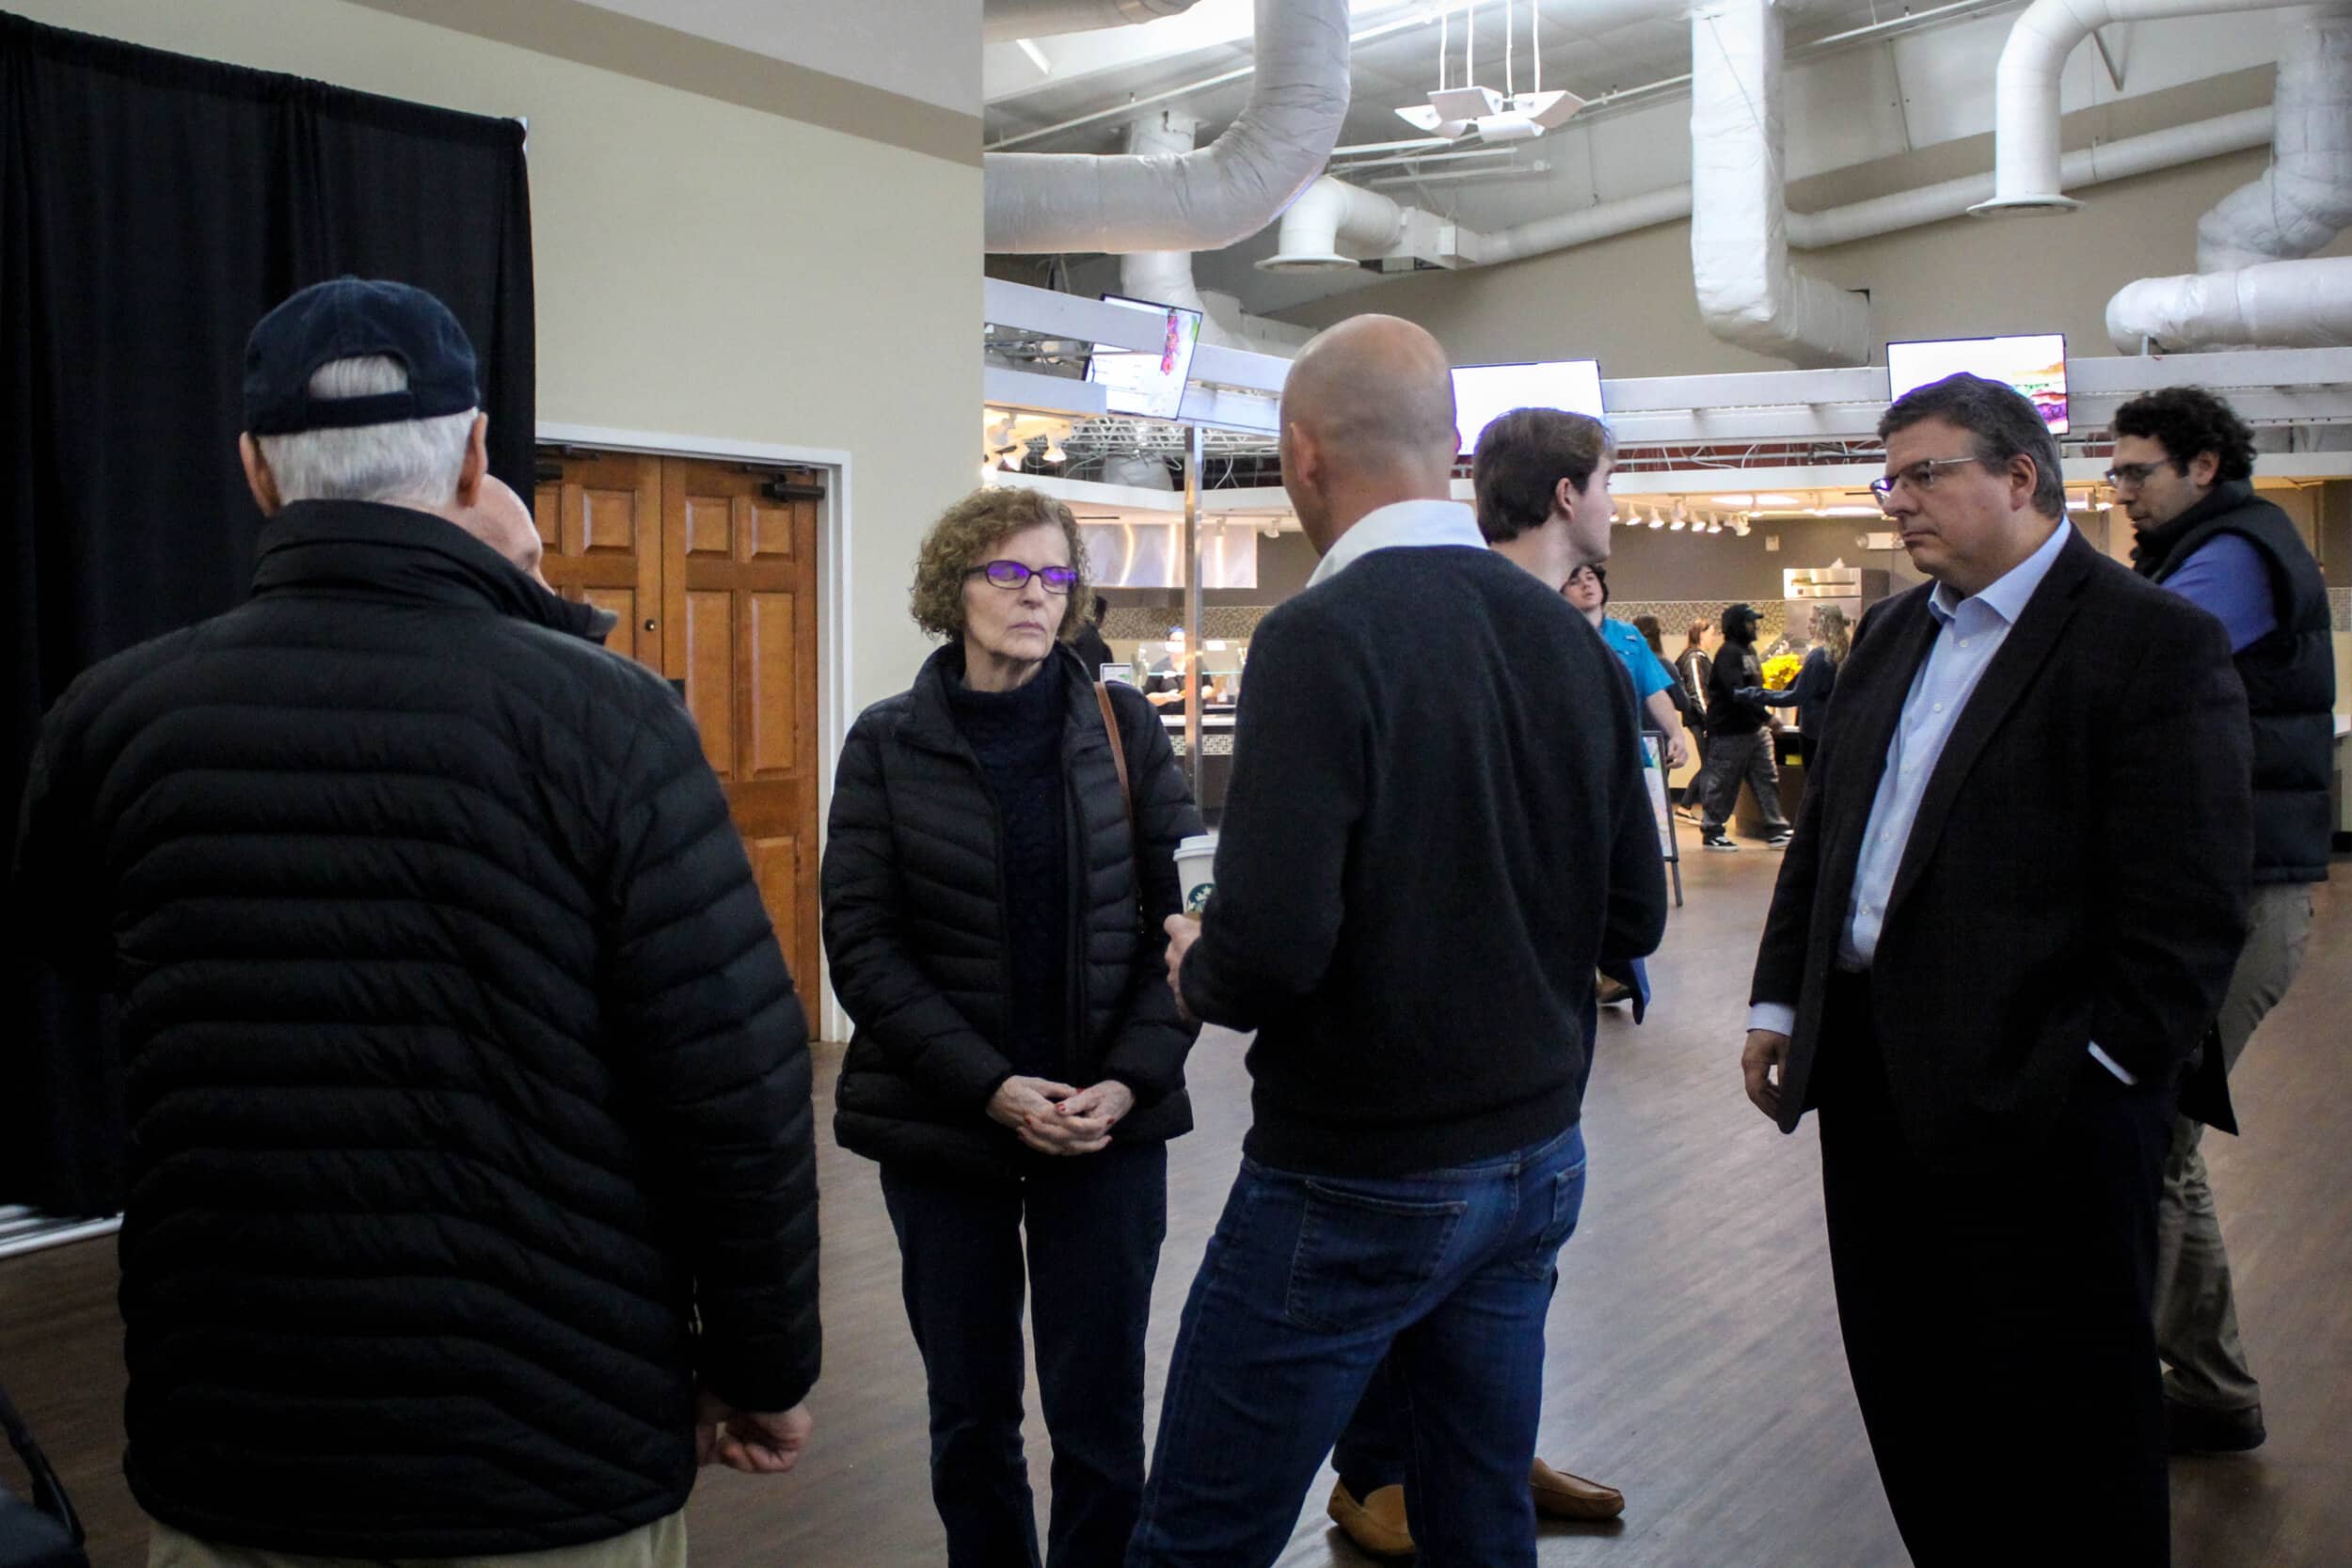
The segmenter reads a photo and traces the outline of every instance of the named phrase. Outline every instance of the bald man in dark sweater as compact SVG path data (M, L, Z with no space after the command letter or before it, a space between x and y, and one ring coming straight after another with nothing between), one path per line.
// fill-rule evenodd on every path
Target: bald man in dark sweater
M1636 715L1612 655L1550 587L1487 548L1470 510L1449 499L1455 431L1446 360L1420 327L1375 315L1334 327L1299 356L1283 392L1284 484L1323 562L1308 590L1268 616L1254 641L1212 898L1200 927L1171 925L1170 973L1184 1005L1200 1019L1257 1032L1248 1155L1186 1306L1130 1564L1247 1568L1278 1556L1317 1468L1384 1355L1415 1416L1414 1533L1434 1560L1532 1565L1535 1531L1529 1490L1554 1258L1581 1210L1586 1162L1578 1115L1595 964L1650 953L1662 934L1666 899L1654 826L1636 769Z

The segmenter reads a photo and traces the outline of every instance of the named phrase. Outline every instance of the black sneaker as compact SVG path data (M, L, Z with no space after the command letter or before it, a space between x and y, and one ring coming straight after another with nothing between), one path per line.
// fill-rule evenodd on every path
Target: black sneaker
M1703 847L1711 850L1733 851L1739 847L1725 832L1719 830L1710 833L1703 833L1701 841Z
M2211 1410L2185 1404L2169 1397L2164 1402L2166 1445L2169 1453L2241 1453L2262 1446L2267 1436L2259 1404L2241 1410Z
M1765 842L1765 847L1772 849L1783 849L1793 840L1793 831L1785 830L1769 835Z

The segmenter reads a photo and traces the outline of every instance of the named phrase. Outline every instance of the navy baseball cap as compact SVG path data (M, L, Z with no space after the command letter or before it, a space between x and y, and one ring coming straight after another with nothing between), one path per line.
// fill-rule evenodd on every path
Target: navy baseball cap
M254 328L246 348L243 394L246 430L258 436L407 421L464 412L480 406L474 352L462 327L444 305L429 293L403 283L346 277L303 289L269 312ZM406 367L409 387L402 391L339 399L313 398L310 379L322 366L334 360L371 356L390 356Z

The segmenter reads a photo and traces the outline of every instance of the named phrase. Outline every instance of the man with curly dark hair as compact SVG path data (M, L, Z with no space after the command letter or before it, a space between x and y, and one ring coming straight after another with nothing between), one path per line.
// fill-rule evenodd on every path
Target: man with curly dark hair
M2302 958L2312 920L2311 883L2326 879L2330 845L2328 811L2334 685L2329 616L2320 568L2284 512L2255 495L2249 483L2256 454L2251 432L2227 403L2201 388L2170 388L2131 399L2115 412L2113 465L2106 473L2136 527L2133 562L2139 573L2211 611L2226 628L2252 717L2256 839L2249 931L2217 1023L2223 1058L2233 1069L2265 1014L2284 995ZM2239 1340L2227 1257L2199 1146L2200 1124L2178 1117L2167 1163L2159 1215L2156 1344L2169 1370L2166 1382L2167 1441L2175 1451L2239 1451L2265 1441L2259 1390Z

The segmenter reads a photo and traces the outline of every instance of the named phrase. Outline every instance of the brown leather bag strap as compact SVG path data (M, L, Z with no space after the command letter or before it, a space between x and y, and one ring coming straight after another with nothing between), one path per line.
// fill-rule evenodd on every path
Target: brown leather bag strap
M1135 813L1127 762L1107 684L1097 680L1094 689L1118 776L1122 808L1127 819L1132 845L1136 832Z

